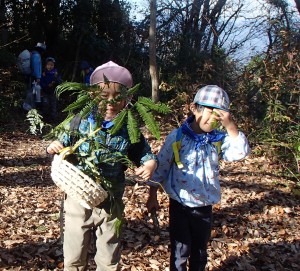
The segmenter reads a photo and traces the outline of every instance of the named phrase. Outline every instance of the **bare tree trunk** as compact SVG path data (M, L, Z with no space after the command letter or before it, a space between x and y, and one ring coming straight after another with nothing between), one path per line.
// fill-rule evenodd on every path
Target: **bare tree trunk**
M209 5L209 0L205 0L203 4L203 11L201 17L201 21L200 28L198 32L198 36L197 40L196 49L197 49L199 53L202 48L203 50L203 46L202 44L204 39L206 35L205 33L207 28L209 25L208 20L210 4Z
M8 41L8 31L7 22L5 14L6 11L5 0L1 0L0 3L0 45L5 45Z
M219 37L217 31L217 26L222 10L225 5L227 1L228 0L218 0L211 12L210 22L211 26L210 25L211 29L210 34L214 35L213 36L213 40L211 48L211 54L213 55L215 51L215 49L218 44Z
M201 7L203 4L204 0L198 1L200 0L194 0L192 11L193 21L193 26L194 42L193 46L196 50L197 49L200 47L200 35L199 30L200 12Z
M158 102L159 100L158 85L159 87L158 80L158 76L156 58L156 13L157 11L156 0L150 0L150 18L149 39L149 69L151 78L152 92L152 99L154 102Z
M296 4L297 9L300 15L300 0L294 0Z
M83 29L81 29L81 32L76 45L75 62L73 68L72 76L71 81L74 81L76 74L77 66L78 66L80 50L83 38Z

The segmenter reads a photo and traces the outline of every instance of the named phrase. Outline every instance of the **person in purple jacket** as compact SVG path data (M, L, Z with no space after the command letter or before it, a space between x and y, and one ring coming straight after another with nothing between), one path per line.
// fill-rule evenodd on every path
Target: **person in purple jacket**
M57 69L55 67L55 59L52 57L48 57L46 60L45 68L42 74L41 78L40 83L42 90L43 99L42 106L42 113L45 118L51 118L48 120L52 121L55 121L57 113L57 99L55 91L55 89L61 82L61 77L58 73Z

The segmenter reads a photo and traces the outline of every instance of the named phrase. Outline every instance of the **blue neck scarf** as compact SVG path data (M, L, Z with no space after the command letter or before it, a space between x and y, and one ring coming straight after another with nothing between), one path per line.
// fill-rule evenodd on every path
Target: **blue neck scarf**
M109 129L114 125L113 121L103 121L101 125L102 128L105 129ZM95 127L96 123L93 113L90 113L87 120L88 120L89 123L91 123L92 127Z
M114 125L113 121L103 121L102 124L102 128L107 129L109 129L114 126Z
M196 134L192 129L190 126L190 124L194 121L195 117L196 116L191 116L183 123L181 127L184 134L188 136L195 141L196 141L196 149L197 151L200 147L201 146L215 142L221 141L225 136L225 133L217 130L212 130L212 131L208 133Z

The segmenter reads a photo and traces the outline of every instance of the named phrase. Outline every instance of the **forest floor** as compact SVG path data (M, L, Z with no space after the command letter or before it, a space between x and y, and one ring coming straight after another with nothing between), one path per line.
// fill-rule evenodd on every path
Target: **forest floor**
M207 270L219 271L223 270L262 271L300 270L300 197L291 193L292 181L277 176L275 167L265 156L257 157L252 154L241 162L229 163L220 162L221 171L222 199L220 203L214 206L214 222L208 250L209 256ZM24 123L13 123L10 127L1 125L0 134L0 270L63 270L63 253L60 238L60 215L62 194L50 178L51 157L46 155L45 150L48 142L27 132ZM134 179L135 184L128 186L123 198L126 203L122 258L122 271L169 270L168 197L162 192L158 193L161 207L158 213L160 231L156 232L151 218L146 209L147 188L143 182ZM151 144L155 152L159 150L161 143L149 138ZM94 252L91 248L90 255L89 270L96 270L92 257ZM134 178L128 173L128 178Z

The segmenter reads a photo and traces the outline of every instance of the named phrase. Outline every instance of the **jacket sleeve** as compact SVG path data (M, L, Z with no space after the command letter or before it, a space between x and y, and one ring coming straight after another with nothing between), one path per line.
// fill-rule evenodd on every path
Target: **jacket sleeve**
M152 181L148 181L147 184L151 186L158 186L157 182L158 183L161 183L167 179L169 175L172 165L173 167L174 161L174 154L173 150L172 145L176 140L177 129L175 129L168 135L166 139L157 156L158 161L158 165L152 177Z
M45 89L47 87L46 76L45 77L44 72L41 76L40 84L43 89Z
M137 143L131 145L128 150L128 158L136 164L136 166L140 166L141 165L145 162L152 159L157 160L156 155L152 153L151 148L146 140L142 134L141 133L140 141Z
M230 162L240 160L244 158L250 153L250 149L248 141L244 133L240 132L239 131L239 135L237 137L233 138L226 136L222 144L221 149L221 154L223 159Z
M39 54L37 53L32 53L31 68L32 66L32 73L31 75L37 79L40 79L41 77L42 71L41 62L41 58Z

